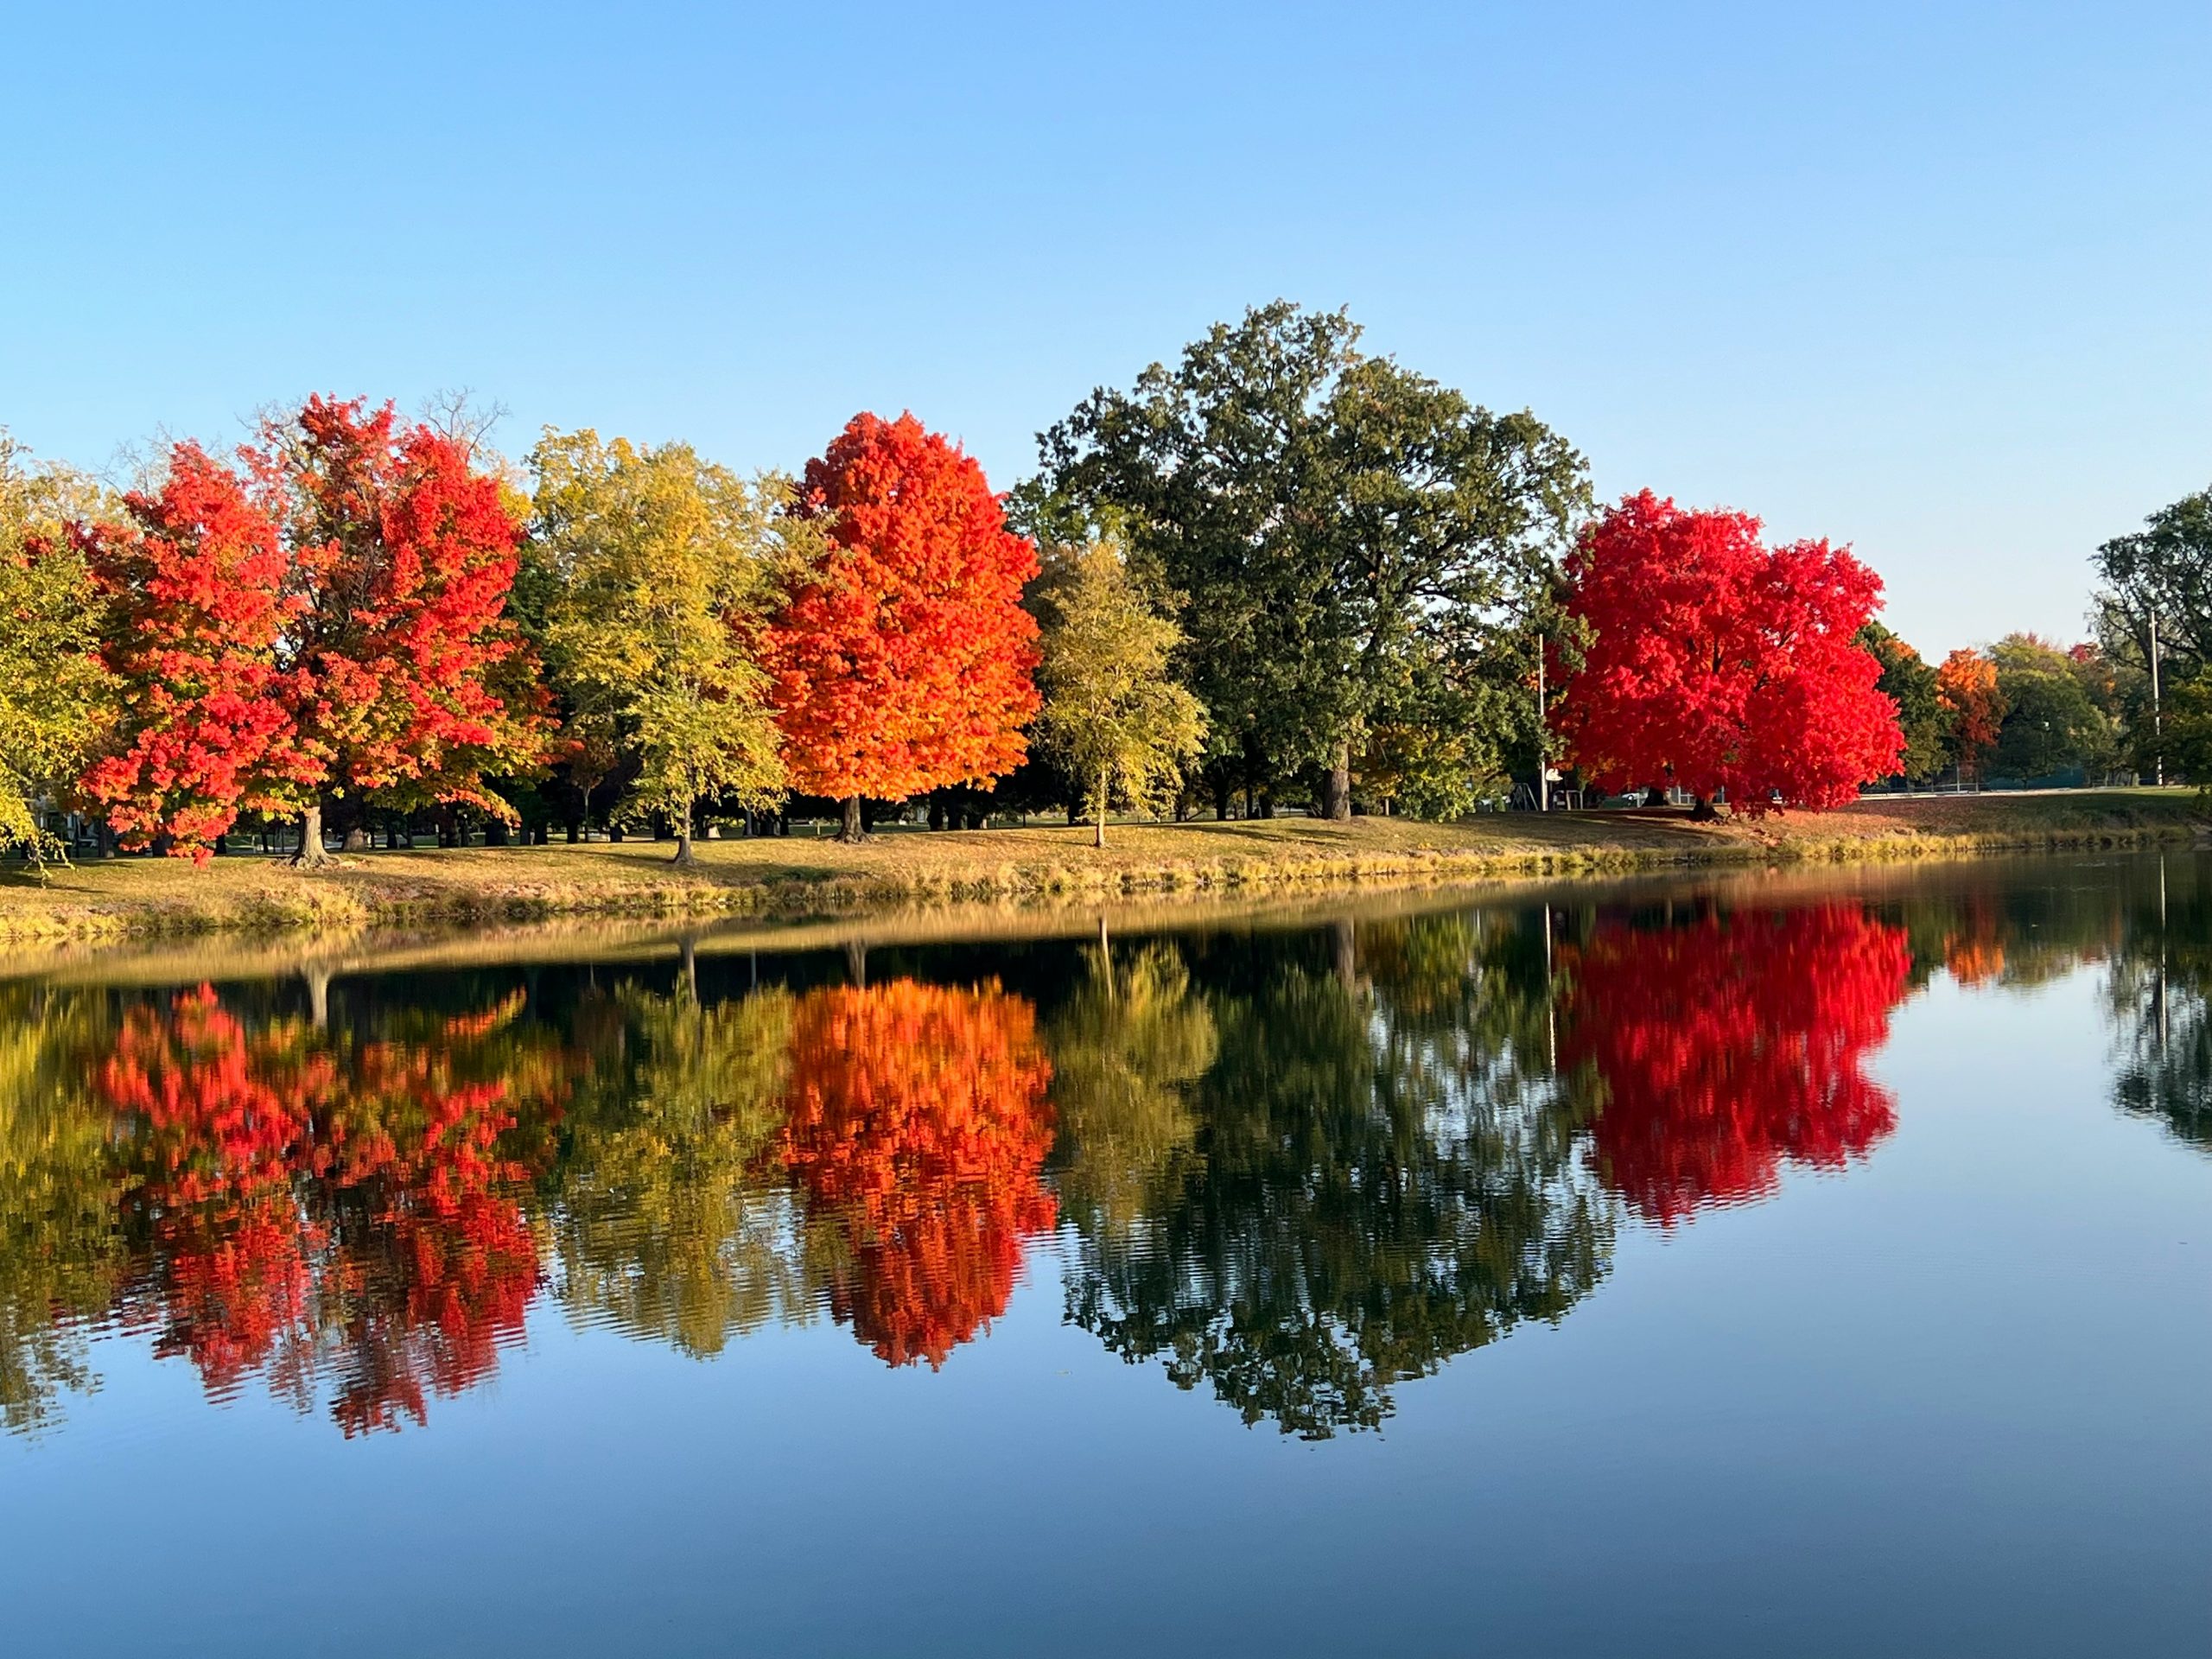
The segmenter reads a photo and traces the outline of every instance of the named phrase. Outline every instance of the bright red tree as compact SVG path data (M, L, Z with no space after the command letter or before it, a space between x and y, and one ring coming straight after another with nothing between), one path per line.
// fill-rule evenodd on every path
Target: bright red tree
M1895 702L1876 689L1880 664L1853 638L1879 606L1880 579L1847 552L1818 540L1765 548L1756 518L1730 512L1687 512L1647 492L1626 498L1590 528L1569 559L1570 612L1587 626L1593 642L1567 683L1558 718L1572 760L1597 787L1617 791L1665 783L1689 791L1703 817L1723 790L1737 811L1763 815L1774 803L1825 808L1853 799L1859 785L1892 773L1904 747Z
M188 443L174 449L162 488L128 498L129 525L81 533L112 615L105 657L120 683L124 715L112 746L83 780L135 847L160 836L195 857L245 810L302 812L302 862L320 861L324 799L352 797L398 807L460 802L510 818L512 810L486 786L486 772L524 770L543 756L550 728L547 697L505 605L517 569L516 527L494 478L475 470L467 443L424 425L400 428L390 409L312 397L294 419L266 424L260 446L240 452L247 479Z
M1023 586L1039 569L1033 544L1007 530L1001 505L973 459L908 414L892 423L862 413L806 469L799 512L823 523L831 550L825 563L797 588L763 643L791 777L798 789L842 800L846 838L860 835L860 798L900 798L944 785L986 782L1013 770L1027 753L1021 727L1037 713L1038 624L1019 604Z
M286 560L276 523L237 473L191 444L177 445L160 488L126 496L127 522L83 531L79 537L109 612L102 655L117 687L120 716L108 753L89 768L81 786L103 806L128 849L167 835L175 851L205 860L210 843L245 810L296 810L322 771L301 744L292 708L295 678L280 666L281 645L299 607L284 591Z
M270 423L249 459L285 529L289 556L287 589L301 615L290 633L295 713L302 747L322 764L325 794L372 798L401 806L467 803L498 817L513 815L485 783L486 771L524 769L543 757L550 732L548 700L505 606L517 568L517 527L494 478L477 470L466 442L424 424L400 427L391 407L314 397L292 420ZM321 798L305 811L302 857L312 863L321 855Z
M1029 1236L1051 1229L1057 1209L1039 1175L1053 1140L1053 1114L1046 1096L1052 1070L1037 1041L1032 1004L991 984L963 990L905 981L865 988L836 988L810 993L796 1011L791 1053L791 1080L780 1154L808 1196L845 1233L856 1272L832 1289L832 1311L893 1366L924 1358L934 1368L1006 1307Z
M1852 905L1705 916L1690 925L1650 928L1611 923L1562 957L1571 977L1561 1054L1569 1065L1591 1065L1606 1095L1591 1136L1600 1176L1642 1213L1669 1226L1707 1205L1746 1202L1771 1193L1785 1161L1832 1168L1866 1153L1895 1128L1894 1098L1866 1075L1865 1065L1886 1038L1890 1012L1906 994L1911 964L1906 934Z

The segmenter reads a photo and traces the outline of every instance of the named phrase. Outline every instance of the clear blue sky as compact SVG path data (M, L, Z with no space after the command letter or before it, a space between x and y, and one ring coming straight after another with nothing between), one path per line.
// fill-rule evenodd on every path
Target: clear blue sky
M798 465L857 409L912 410L963 439L1002 487L1034 466L1033 435L1098 383L1121 384L1216 321L1274 296L1351 309L1376 347L1496 407L1529 406L1582 447L1605 494L1641 487L1761 512L1775 532L1847 539L1888 578L1891 621L1931 654L2021 626L2079 634L2093 546L2212 474L2212 3L1952 5L1048 6L12 6L0 36L0 420L39 452L98 466L160 429L227 442L255 405L321 389L420 400L464 385L512 409L499 440L520 451L543 423L688 441L740 468Z

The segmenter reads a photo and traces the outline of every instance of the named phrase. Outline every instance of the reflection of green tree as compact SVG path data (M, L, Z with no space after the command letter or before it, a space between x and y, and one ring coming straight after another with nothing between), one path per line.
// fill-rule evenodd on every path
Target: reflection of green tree
M2164 861L2134 892L2125 942L2114 959L2107 985L2120 1048L2113 1084L2115 1103L2125 1111L2164 1120L2180 1138L2212 1150L2212 897L2196 880L2194 862L2177 860L2169 870Z
M104 1004L89 995L50 995L10 988L0 991L0 1426L17 1431L50 1423L61 1392L94 1388L81 1323L105 1311L118 1294L126 1268L114 1224L120 1181L113 1167L105 1114L89 1107L86 1078L105 1022Z
M1211 1009L1193 993L1182 959L1165 945L1154 944L1116 956L1103 944L1087 950L1088 977L1048 1027L1047 1041L1054 1068L1052 1092L1060 1130L1057 1185L1065 1217L1085 1233L1126 1241L1137 1220L1157 1203L1186 1158L1198 1130L1188 1090L1214 1062L1217 1038Z
M579 1012L576 1031L587 1045L591 1072L569 1126L568 1154L559 1173L553 1224L567 1302L577 1319L605 1319L631 1335L664 1339L695 1357L719 1353L730 1338L773 1319L802 1320L809 1310L808 1274L788 1193L761 1170L778 1131L789 1064L791 998L775 991L708 1008L684 990L665 996L627 987Z
M1158 1206L1123 1238L1088 1236L1070 1280L1070 1317L1129 1360L1160 1358L1179 1387L1205 1382L1245 1418L1310 1437L1379 1425L1391 1413L1393 1384L1432 1372L1453 1355L1493 1342L1524 1319L1557 1319L1605 1274L1610 1260L1611 1210L1578 1168L1554 1092L1541 1077L1541 985L1513 972L1520 940L1449 932L1459 918L1433 918L1372 936L1364 955L1340 948L1334 973L1289 967L1249 996L1216 995L1219 1056L1198 1090L1199 1156L1182 1160Z

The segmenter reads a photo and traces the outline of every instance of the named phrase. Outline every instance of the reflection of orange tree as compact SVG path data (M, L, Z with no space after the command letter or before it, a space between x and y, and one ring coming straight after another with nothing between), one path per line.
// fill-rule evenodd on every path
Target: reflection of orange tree
M1886 1034L1889 1012L1904 995L1910 963L1905 934L1853 906L1838 906L1703 918L1693 925L1655 930L1608 924L1565 957L1573 976L1562 1059L1592 1065L1607 1093L1592 1135L1601 1176L1643 1213L1669 1225L1703 1205L1754 1198L1772 1192L1784 1161L1832 1167L1867 1151L1895 1128L1893 1101L1862 1069Z
M872 988L819 989L800 1000L793 1017L790 1096L780 1153L818 1213L834 1219L853 1264L832 1288L832 1310L890 1364L925 1358L935 1367L1007 1306L1027 1237L1054 1224L1055 1206L1039 1174L1052 1142L1052 1111L1045 1096L1052 1070L1036 1040L1033 1005L992 983L960 990L902 981Z
M334 1414L348 1433L423 1417L426 1393L455 1394L489 1373L500 1342L516 1337L540 1275L535 1241L510 1189L531 1172L509 1152L521 1113L543 1117L559 1091L559 1065L513 1027L518 999L477 1017L414 1022L370 1042L329 1037L299 1020L277 1020L251 1031L205 987L163 1008L132 1009L98 1079L106 1102L135 1122L125 1208L147 1261L131 1300L135 1314L160 1325L162 1351L188 1354L217 1394L257 1370L304 1405L326 1361L340 1374Z

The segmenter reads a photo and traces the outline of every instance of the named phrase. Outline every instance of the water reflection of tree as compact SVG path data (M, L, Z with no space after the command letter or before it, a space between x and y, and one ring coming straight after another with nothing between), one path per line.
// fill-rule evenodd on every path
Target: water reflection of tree
M1746 1201L1771 1193L1785 1162L1832 1168L1866 1153L1895 1128L1894 1100L1863 1069L1886 1036L1889 1013L1906 993L1911 961L1904 930L1873 918L1855 904L1706 913L1684 925L1649 926L1602 921L1586 941L1565 949L1564 1061L1589 1068L1604 1091L1590 1134L1595 1163L1606 1184L1643 1215L1669 1225L1705 1205Z
M2125 944L2115 957L2107 982L2108 1001L2119 1039L2113 1096L2123 1111L2163 1121L2183 1140L2212 1149L2212 895L2197 879L2196 862L2159 859L2153 875L2132 894Z
M1249 993L1210 995L1219 1054L1197 1090L1196 1153L1173 1164L1157 1208L1122 1235L1103 1230L1084 1236L1069 1281L1069 1317L1130 1361L1160 1359L1179 1387L1206 1386L1245 1418L1312 1438L1380 1425L1393 1408L1392 1389L1530 1319L1556 1319L1604 1274L1612 1234L1605 1206L1577 1171L1550 1087L1522 1054L1542 1054L1541 988L1513 984L1508 951L1486 946L1460 918L1407 922L1341 942L1332 967L1288 967Z
M85 1324L106 1311L118 1293L127 1268L114 1224L120 1182L112 1166L106 1116L90 1103L87 1073L110 1024L104 1006L88 996L0 987L0 1425L15 1431L39 1427L53 1420L60 1395L96 1386L86 1351Z
M993 983L958 989L904 979L880 986L820 988L800 998L794 1013L781 1156L819 1222L833 1226L846 1264L830 1283L831 1311L889 1364L926 1359L933 1368L1005 1310L1029 1236L1053 1226L1054 1201L1039 1177L1052 1141L1053 1113L1046 1096L1052 1070L1036 1039L1034 1006Z
M348 1433L422 1415L429 1395L459 1392L488 1372L538 1282L537 1242L510 1189L525 1172L521 1154L542 1145L524 1123L552 1112L563 1069L518 1033L513 1001L466 1017L395 1014L372 1032L331 1033L297 1016L250 1018L207 989L118 1007L103 994L56 993L28 1000L0 1051L0 1402L16 1427L45 1420L59 1388L92 1386L78 1333L94 1319L151 1330L159 1352L188 1357L218 1397L255 1376L302 1407L321 1397Z
M707 1007L688 988L667 996L630 985L587 998L573 1017L572 1036L584 1062L577 1097L564 1127L564 1155L546 1195L564 1296L573 1316L586 1323L604 1319L630 1335L664 1339L695 1357L720 1353L731 1338L768 1323L804 1319L810 1303L797 1221L785 1188L762 1177L777 1141L788 1078L792 999L779 990Z
M1116 952L1104 943L1086 949L1084 981L1052 1019L1047 1035L1054 1069L1052 1093L1059 1123L1056 1185L1065 1219L1085 1234L1123 1240L1155 1208L1192 1153L1198 1128L1190 1090L1215 1062L1218 1039L1211 1008L1192 992L1185 966L1172 948L1155 943Z

